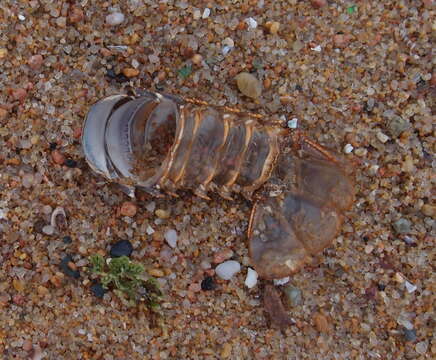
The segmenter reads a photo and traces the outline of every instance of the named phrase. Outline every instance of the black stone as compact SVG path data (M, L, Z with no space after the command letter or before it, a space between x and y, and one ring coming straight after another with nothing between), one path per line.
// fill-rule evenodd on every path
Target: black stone
M66 275L75 279L77 279L80 277L80 273L78 270L74 270L70 268L68 264L71 262L73 262L71 255L66 255L62 260L59 266L62 272Z
M71 244L72 242L72 238L69 236L64 236L62 240L64 244Z
M68 159L65 161L65 165L70 168L74 168L77 167L77 161L76 161L72 159Z
M114 79L118 76L117 75L113 69L108 69L106 73L106 77L107 76L112 79Z
M201 289L205 291L208 291L216 289L216 285L217 286L214 280L211 276L208 276L204 278L201 283Z
M102 299L107 290L98 282L94 282L90 289L91 289L92 293L98 298Z
M384 291L386 287L386 285L379 283L377 286L379 291Z
M403 331L404 339L408 342L414 342L417 338L416 334L416 330L414 329L408 329L404 328Z
M50 146L50 150L55 150L57 147L57 143L55 142L51 142L49 146Z
M110 250L110 256L113 257L130 256L133 250L133 247L129 240L121 240L112 245L112 246Z
M302 91L303 89L298 83L295 87L296 90L298 91Z

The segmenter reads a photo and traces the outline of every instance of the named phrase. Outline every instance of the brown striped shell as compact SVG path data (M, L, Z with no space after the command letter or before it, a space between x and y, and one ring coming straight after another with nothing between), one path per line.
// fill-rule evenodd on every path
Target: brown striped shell
M339 230L343 220L343 212L351 206L354 196L352 183L345 170L344 161L329 151L300 134L294 135L282 128L262 125L258 120L258 116L223 107L215 107L196 100L182 100L173 96L156 93L145 92L142 96L135 98L123 95L116 95L103 99L92 106L85 121L82 139L85 156L92 169L112 181L120 183L129 195L134 196L135 188L139 188L154 195L169 194L176 196L179 189L188 189L198 196L208 200L208 191L215 191L225 199L232 200L232 193L240 193L254 202L248 233L250 252L253 265L261 276L268 279L285 277L299 269L333 240Z

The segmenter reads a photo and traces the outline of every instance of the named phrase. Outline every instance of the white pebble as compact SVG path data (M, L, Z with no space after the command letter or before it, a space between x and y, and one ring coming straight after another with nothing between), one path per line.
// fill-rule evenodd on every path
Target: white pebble
M178 236L176 231L174 229L170 229L165 232L164 237L168 244L171 248L175 248L177 245L177 240Z
M298 119L296 118L292 118L294 119L289 120L287 123L288 128L295 129L298 127Z
M125 19L125 15L119 12L115 12L106 16L106 23L112 26L115 26L121 24Z
M258 24L256 20L251 17L250 17L246 19L245 20L245 21L251 29L253 29L257 28Z
M321 46L319 45L318 45L313 48L311 49L316 52L321 52L322 50Z
M193 13L193 19L196 20L200 19L201 15L201 14L200 10L196 9Z
M53 234L55 230L53 226L49 225L45 225L42 229L42 232L47 235L51 235Z
M258 277L258 275L256 271L250 268L248 268L246 277L245 284L248 288L252 288L256 285Z
M222 41L222 45L225 46L227 46L231 48L234 47L234 42L232 38L228 37L227 37Z
M386 143L389 139L389 137L383 133L382 132L378 132L376 135L378 140L382 142L382 143Z
M19 14L18 17L19 20L22 21L26 20L25 16L21 14Z
M405 284L406 288L409 293L412 293L417 290L417 286L415 285L414 285L408 281L406 281Z
M278 279L274 279L273 281L275 286L283 285L289 282L290 281L290 277L286 277L284 278Z
M146 229L146 233L149 235L151 235L155 232L153 228L149 225L148 225Z
M209 8L205 8L203 12L202 17L204 19L208 18L211 12Z
M217 276L222 279L225 280L230 280L235 274L239 272L241 267L239 263L236 261L232 260L228 260L218 265L215 270Z
M347 154L351 153L353 151L354 147L350 144L346 144L344 147L344 152Z

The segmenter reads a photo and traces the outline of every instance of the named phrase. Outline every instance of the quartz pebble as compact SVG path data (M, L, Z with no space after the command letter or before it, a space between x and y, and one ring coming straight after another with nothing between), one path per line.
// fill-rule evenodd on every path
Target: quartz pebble
M118 12L114 12L106 16L106 22L108 25L115 26L121 24L125 19L125 17L123 13Z
M290 281L290 277L286 277L284 278L278 279L274 279L274 281L273 279L274 285L278 286L283 285L289 282Z
M346 144L344 147L344 152L347 154L351 153L353 151L354 147L350 144Z
M242 72L236 76L235 80L236 80L239 91L246 96L251 98L256 99L261 95L262 89L262 85L256 77L251 74L246 72Z
M256 271L251 268L248 268L247 271L247 275L245 281L245 285L250 289L254 287L257 283L258 275Z
M203 12L202 17L203 19L207 19L209 16L211 12L211 10L209 8L205 8Z
M127 201L128 202L124 202L121 207L120 212L122 216L133 217L136 215L137 211L137 207L134 203Z
M38 54L36 55L31 56L28 62L29 66L32 70L36 70L40 69L40 68L43 63L43 56Z
M302 304L302 294L300 289L291 285L287 285L282 289L288 301L289 306L294 307Z
M235 274L239 272L241 267L239 263L233 260L229 260L222 263L216 267L215 271L218 277L219 277L224 280L230 280Z
M407 219L402 218L394 222L393 226L396 233L401 234L405 234L410 232L412 224L411 223L408 219Z
M174 229L170 229L165 232L164 237L166 241L171 248L176 248L177 244L177 241L178 237L177 233Z

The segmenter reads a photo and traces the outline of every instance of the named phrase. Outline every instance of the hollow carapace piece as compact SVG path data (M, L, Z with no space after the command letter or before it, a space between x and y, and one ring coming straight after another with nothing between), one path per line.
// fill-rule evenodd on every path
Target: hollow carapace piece
M86 159L93 170L110 180L120 183L130 196L134 196L136 187L154 195L168 194L177 197L177 190L188 189L201 198L209 199L208 192L213 191L230 201L233 193L240 193L254 203L249 225L248 234L250 254L254 267L263 278L269 279L285 277L297 271L315 255L331 243L340 229L343 219L343 213L350 208L354 198L353 184L347 172L346 162L333 153L308 139L303 134L273 126L266 126L258 121L259 116L223 107L210 106L203 102L145 91L140 97L117 95L103 99L92 106L85 120L82 138L83 147Z

